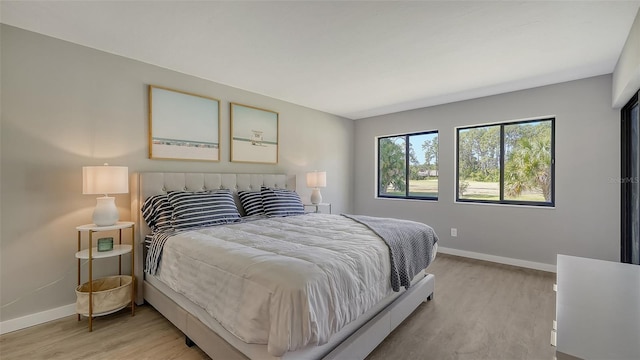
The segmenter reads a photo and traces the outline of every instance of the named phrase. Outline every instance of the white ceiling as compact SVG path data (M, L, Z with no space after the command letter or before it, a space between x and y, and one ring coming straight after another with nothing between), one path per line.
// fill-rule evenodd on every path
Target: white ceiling
M0 2L0 18L3 23L228 85L353 119L366 117L501 93L604 74L612 73L640 5L640 1L490 1L358 2L336 1L251 2L125 1L4 1Z

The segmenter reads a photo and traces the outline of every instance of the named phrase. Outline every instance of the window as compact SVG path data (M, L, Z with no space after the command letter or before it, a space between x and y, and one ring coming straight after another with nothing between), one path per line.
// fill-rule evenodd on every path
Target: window
M461 128L457 128L457 150L456 154L457 166L456 200L460 202L471 202L547 206L554 206L554 118L541 119Z
M620 182L621 184L622 223L621 234L621 262L636 264L640 264L640 142L640 90L623 108L621 112L622 121L621 124L621 155L622 161Z
M438 200L438 131L417 133L382 137L378 137L378 197L391 198L420 199Z

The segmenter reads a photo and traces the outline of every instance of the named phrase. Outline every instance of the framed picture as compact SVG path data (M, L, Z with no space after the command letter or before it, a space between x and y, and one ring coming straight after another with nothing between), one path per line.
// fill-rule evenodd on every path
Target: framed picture
M219 100L208 97L151 85L149 85L149 159L156 159L195 160L202 161L220 161L219 149L220 143L219 137L220 129L220 108Z
M231 161L236 162L259 163L276 164L278 161L278 132L279 114L273 111L235 103L230 103L231 130Z

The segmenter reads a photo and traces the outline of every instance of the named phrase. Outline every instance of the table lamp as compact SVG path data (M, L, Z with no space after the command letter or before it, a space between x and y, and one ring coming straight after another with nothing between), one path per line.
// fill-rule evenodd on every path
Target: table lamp
M319 189L320 188L326 187L326 172L312 171L314 172L309 172L306 176L307 187L312 188L312 192L310 200L313 205L322 203L322 196Z
M128 167L118 166L110 166L106 163L102 166L87 166L83 167L83 194L104 194L104 197L97 197L97 204L94 210L92 219L94 224L98 226L108 226L116 224L119 218L119 214L115 202L115 198L107 195L110 194L119 194L128 193Z

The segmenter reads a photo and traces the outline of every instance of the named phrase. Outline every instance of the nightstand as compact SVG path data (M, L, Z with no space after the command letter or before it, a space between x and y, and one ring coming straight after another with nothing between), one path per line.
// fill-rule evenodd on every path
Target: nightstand
M75 255L78 263L77 281L78 285L76 291L78 295L77 305L78 321L80 321L82 315L88 317L88 323L89 331L92 331L93 317L110 314L124 308L130 304L132 317L135 313L135 278L134 274L135 250L132 245L122 244L122 229L131 229L131 238L133 243L135 237L134 222L118 222L114 225L108 226L98 226L94 224L83 225L76 227L78 234L78 251ZM100 279L93 279L93 260L118 256L118 277L108 277ZM117 243L113 245L113 249L108 251L98 251L98 247L94 245L94 234L98 232L115 231L116 229L118 234ZM131 277L122 276L122 255L131 253ZM88 282L81 285L81 260L88 260ZM81 243L83 232L88 232L88 248L82 250ZM103 297L107 300L102 303L98 303ZM84 310L85 304L88 309ZM115 287L114 282L118 283Z
M328 207L330 215L332 212L332 204L330 203L320 203L316 204L306 203L308 204L303 204L305 208L308 207L315 207L315 209L314 213L321 213L321 211L319 209L321 206Z

